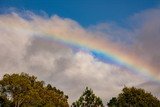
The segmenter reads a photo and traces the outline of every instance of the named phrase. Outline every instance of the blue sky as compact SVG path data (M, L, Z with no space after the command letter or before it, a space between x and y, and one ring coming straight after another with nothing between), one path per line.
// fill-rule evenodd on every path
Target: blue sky
M1 14L6 8L10 8L13 7L21 11L25 10L23 11L29 10L37 14L43 14L43 12L47 13L47 15L52 16L50 15L55 15L55 14L61 17L70 18L81 24L79 25L85 26L94 25L100 23L109 22L113 22L121 26L125 25L125 22L128 17L134 14L150 8L154 8L159 6L160 2L159 0L0 0L0 4Z

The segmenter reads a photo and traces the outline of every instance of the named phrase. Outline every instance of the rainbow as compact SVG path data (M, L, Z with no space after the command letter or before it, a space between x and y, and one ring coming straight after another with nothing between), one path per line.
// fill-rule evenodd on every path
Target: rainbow
M156 74L157 71L147 63L137 56L129 52L125 52L122 48L120 48L119 44L114 43L105 38L101 37L93 36L91 34L84 32L86 31L81 31L77 36L77 33L75 33L80 31L78 30L74 30L71 32L67 31L63 32L60 30L60 27L51 27L50 28L51 24L45 23L40 23L43 25L38 24L36 24L42 20L43 19L38 19L40 20L36 22L35 23L33 19L34 24L31 24L32 21L30 21L24 20L27 22L22 21L14 22L14 18L10 18L6 19L2 19L6 21L2 22L1 21L0 28L14 29L24 31L32 32L36 32L37 35L43 35L43 37L48 39L52 39L55 41L57 41L65 44L79 48L84 48L92 52L97 55L102 55L104 59L105 58L108 58L118 65L125 67L134 73L147 77L150 79L157 81L159 81L160 79Z
M53 39L59 42L75 47L80 48L78 49L84 48L88 50L92 53L96 54L96 56L102 56L102 58L108 59L113 62L114 62L114 64L122 66L128 69L132 72L136 74L138 74L142 76L148 77L148 78L156 81L159 80L156 76L154 72L150 72L153 71L153 68L149 67L149 65L148 65L142 61L137 58L139 57L129 55L126 53L121 52L121 50L116 47L117 46L112 45L108 42L105 42L105 39L92 39L91 37L91 41L88 39L79 40L79 38L71 38L71 41L70 38L66 38L65 36L60 36L45 34L47 38Z
M159 79L156 75L156 70L153 70L155 69L151 67L145 62L142 61L144 60L140 60L140 58L136 56L131 53L127 53L123 52L121 48L116 44L109 41L105 38L93 37L89 36L85 37L81 36L70 36L63 34L65 35L56 35L51 31L52 32L48 31L44 34L45 36L46 37L63 43L68 44L71 46L73 46L79 48L84 48L92 52L97 55L102 56L107 59L109 58L110 60L116 64L124 67L128 69L135 74L138 74L142 76L155 81L159 81Z

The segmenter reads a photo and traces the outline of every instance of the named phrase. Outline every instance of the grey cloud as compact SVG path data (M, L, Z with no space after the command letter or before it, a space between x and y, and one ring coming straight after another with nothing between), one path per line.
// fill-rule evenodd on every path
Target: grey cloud
M150 92L155 96L160 99L160 90L159 92L160 88L160 83L158 83L154 81L149 81L138 85L137 87L139 88L143 88L144 89L148 92Z
M135 48L142 56L147 61L159 71L160 61L160 19L159 21L160 13L160 9L152 9L148 11L146 11L143 13L135 15L134 17L137 18L142 19L140 20L144 23L141 23L141 27L135 30L136 34L137 37L135 38L137 39L136 42Z
M59 80L58 75L61 75L63 71L69 67L72 61L72 50L62 44L58 44L56 43L52 40L48 40L42 39L39 35L38 39L37 37L33 37L31 43L27 48L26 50L27 50L25 55L24 60L27 64L28 70L31 71L38 72L36 73L38 76L40 72L42 74L42 78L44 76L47 81L58 80ZM43 73L46 73L46 75L43 75Z

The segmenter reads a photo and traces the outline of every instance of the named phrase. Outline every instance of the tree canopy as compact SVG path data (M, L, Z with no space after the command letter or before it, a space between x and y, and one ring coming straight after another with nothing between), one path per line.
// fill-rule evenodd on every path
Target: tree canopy
M68 96L64 94L64 92L49 84L45 85L46 84L42 81L37 80L37 77L33 76L31 76L25 73L20 73L22 74L5 74L1 80L0 81L0 107L69 107L68 100ZM145 90L136 88L135 87L127 88L129 87L124 87L121 93L116 97L114 97L107 103L108 107L160 107L160 101L150 93L146 92ZM104 107L101 98L96 96L93 92L93 90L86 87L86 88L78 100L72 103L71 107Z
M150 93L146 92L144 92L146 91L142 89L138 89L134 87L129 88L125 87L124 87L122 91L123 92L119 94L117 98L115 97L114 97L109 101L107 105L109 106L107 107L160 107L160 101Z
M22 74L14 74L8 75L10 74L5 74L0 82L0 103L2 107L13 107L11 106L18 107L68 107L69 105L67 99L68 101L68 96L64 95L63 91L60 91L60 90L53 87L49 84L46 86L45 86L43 81L38 81L36 76L29 76L29 75L25 73L20 73Z
M101 99L94 94L92 90L87 87L86 88L81 97L75 102L73 102L72 107L104 107Z

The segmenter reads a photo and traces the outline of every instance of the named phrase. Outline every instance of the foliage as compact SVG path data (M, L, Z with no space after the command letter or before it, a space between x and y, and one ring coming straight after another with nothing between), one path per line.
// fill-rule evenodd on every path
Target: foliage
M142 89L138 89L133 87L129 88L125 87L126 88L123 88L122 92L123 90L123 92L119 94L117 98L115 97L112 98L107 105L109 106L107 107L160 107L160 101L150 93L146 92Z
M6 98L7 97L1 96L0 97L0 107L10 107L12 103L11 102L11 101Z
M73 101L72 107L103 107L103 104L101 99L95 95L91 89L87 89L89 88L87 86L86 88L82 95L79 99L78 101L74 102Z
M10 104L10 107L14 106L15 107L67 107L69 106L67 101L68 97L69 96L64 95L64 93L49 84L46 86L44 86L44 82L42 81L38 81L36 76L29 76L28 74L22 73L20 74L14 74L10 75L8 74L4 75L2 80L0 80L0 104L5 105L7 101L8 102L11 102L6 104ZM5 107L7 107L6 105Z

